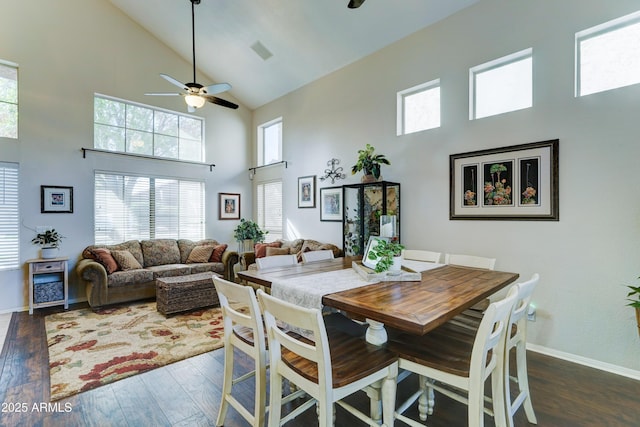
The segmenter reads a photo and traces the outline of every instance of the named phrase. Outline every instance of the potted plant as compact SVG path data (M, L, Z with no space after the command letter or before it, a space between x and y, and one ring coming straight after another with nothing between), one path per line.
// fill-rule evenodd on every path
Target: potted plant
M55 258L61 241L65 237L60 234L54 229L51 229L44 232L37 233L35 238L32 239L32 243L41 247L41 258L46 259Z
M638 329L638 333L640 334L640 286L632 286L628 285L627 287L631 290L627 295L629 303L627 305L635 308L636 313L636 317Z
M352 174L355 174L360 171L364 171L364 175L362 178L362 182L374 182L380 179L381 175L381 164L390 165L390 161L382 154L374 154L375 148L369 144L367 144L365 149L358 150L358 159L355 165L352 166Z
M371 247L367 255L368 259L373 261L377 260L375 271L378 273L386 271L401 271L402 251L405 247L393 239L389 241L381 239L377 239L377 244Z
M263 242L268 231L262 231L256 222L242 218L239 225L234 230L234 237L239 243L239 252L245 252L252 251L255 243Z

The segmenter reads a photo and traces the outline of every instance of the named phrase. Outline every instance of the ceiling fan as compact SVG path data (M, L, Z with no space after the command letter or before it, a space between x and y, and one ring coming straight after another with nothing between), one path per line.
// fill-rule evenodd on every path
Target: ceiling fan
M363 4L365 0L350 0L347 7L353 9L358 8Z
M184 90L184 92L178 93L145 93L145 95L160 96L183 96L188 107L188 112L194 112L196 108L201 108L207 101L217 105L220 105L228 108L237 109L238 105L220 98L212 95L227 91L231 89L231 85L227 83L221 83L204 86L196 82L195 34L195 5L200 4L201 0L189 0L192 4L192 31L193 75L193 82L189 83L183 83L172 77L162 73L159 75L169 82Z

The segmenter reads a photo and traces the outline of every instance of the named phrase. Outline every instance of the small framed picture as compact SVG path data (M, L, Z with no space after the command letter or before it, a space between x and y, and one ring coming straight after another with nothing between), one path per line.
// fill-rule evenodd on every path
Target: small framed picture
M41 213L73 213L73 187L65 186L47 186L41 185Z
M298 208L315 208L316 204L315 199L315 185L316 175L312 176L298 177Z
M234 193L219 193L219 220L236 220L240 219L240 194Z
M342 221L343 207L343 198L342 187L330 187L326 188L320 188L320 221Z

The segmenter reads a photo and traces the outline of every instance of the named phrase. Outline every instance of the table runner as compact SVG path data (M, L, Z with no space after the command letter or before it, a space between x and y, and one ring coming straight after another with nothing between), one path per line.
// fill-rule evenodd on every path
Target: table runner
M322 296L375 283L378 281L367 281L360 276L357 272L350 268L346 269L301 276L289 279L273 279L271 286L271 293L273 296L300 306L311 308L322 309Z

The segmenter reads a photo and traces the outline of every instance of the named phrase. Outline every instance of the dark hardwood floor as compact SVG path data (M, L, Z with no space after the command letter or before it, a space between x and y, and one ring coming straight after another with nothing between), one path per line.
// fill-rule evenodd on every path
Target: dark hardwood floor
M60 308L38 309L32 317L25 313L14 313L0 358L0 426L214 426L219 406L224 357L221 349L160 368L49 404L48 355L43 323L43 316ZM534 406L540 427L553 426L640 427L640 382L529 351L529 377ZM437 394L435 413L428 418L428 427L466 426L466 407ZM338 407L336 411L336 426L351 427L365 425ZM306 427L316 425L315 411L310 410L287 425ZM238 391L239 399L249 405L253 398L252 382L248 382ZM248 424L231 408L225 426L245 426ZM365 411L369 403L362 393L349 402ZM399 397L407 394L406 385L414 385L418 382L411 378L402 383L398 391ZM515 419L516 426L529 426L521 409ZM239 372L248 368L250 361L240 356L243 362L238 367ZM485 426L494 426L490 417L485 417ZM406 412L415 415L416 408ZM406 424L397 422L400 427Z

